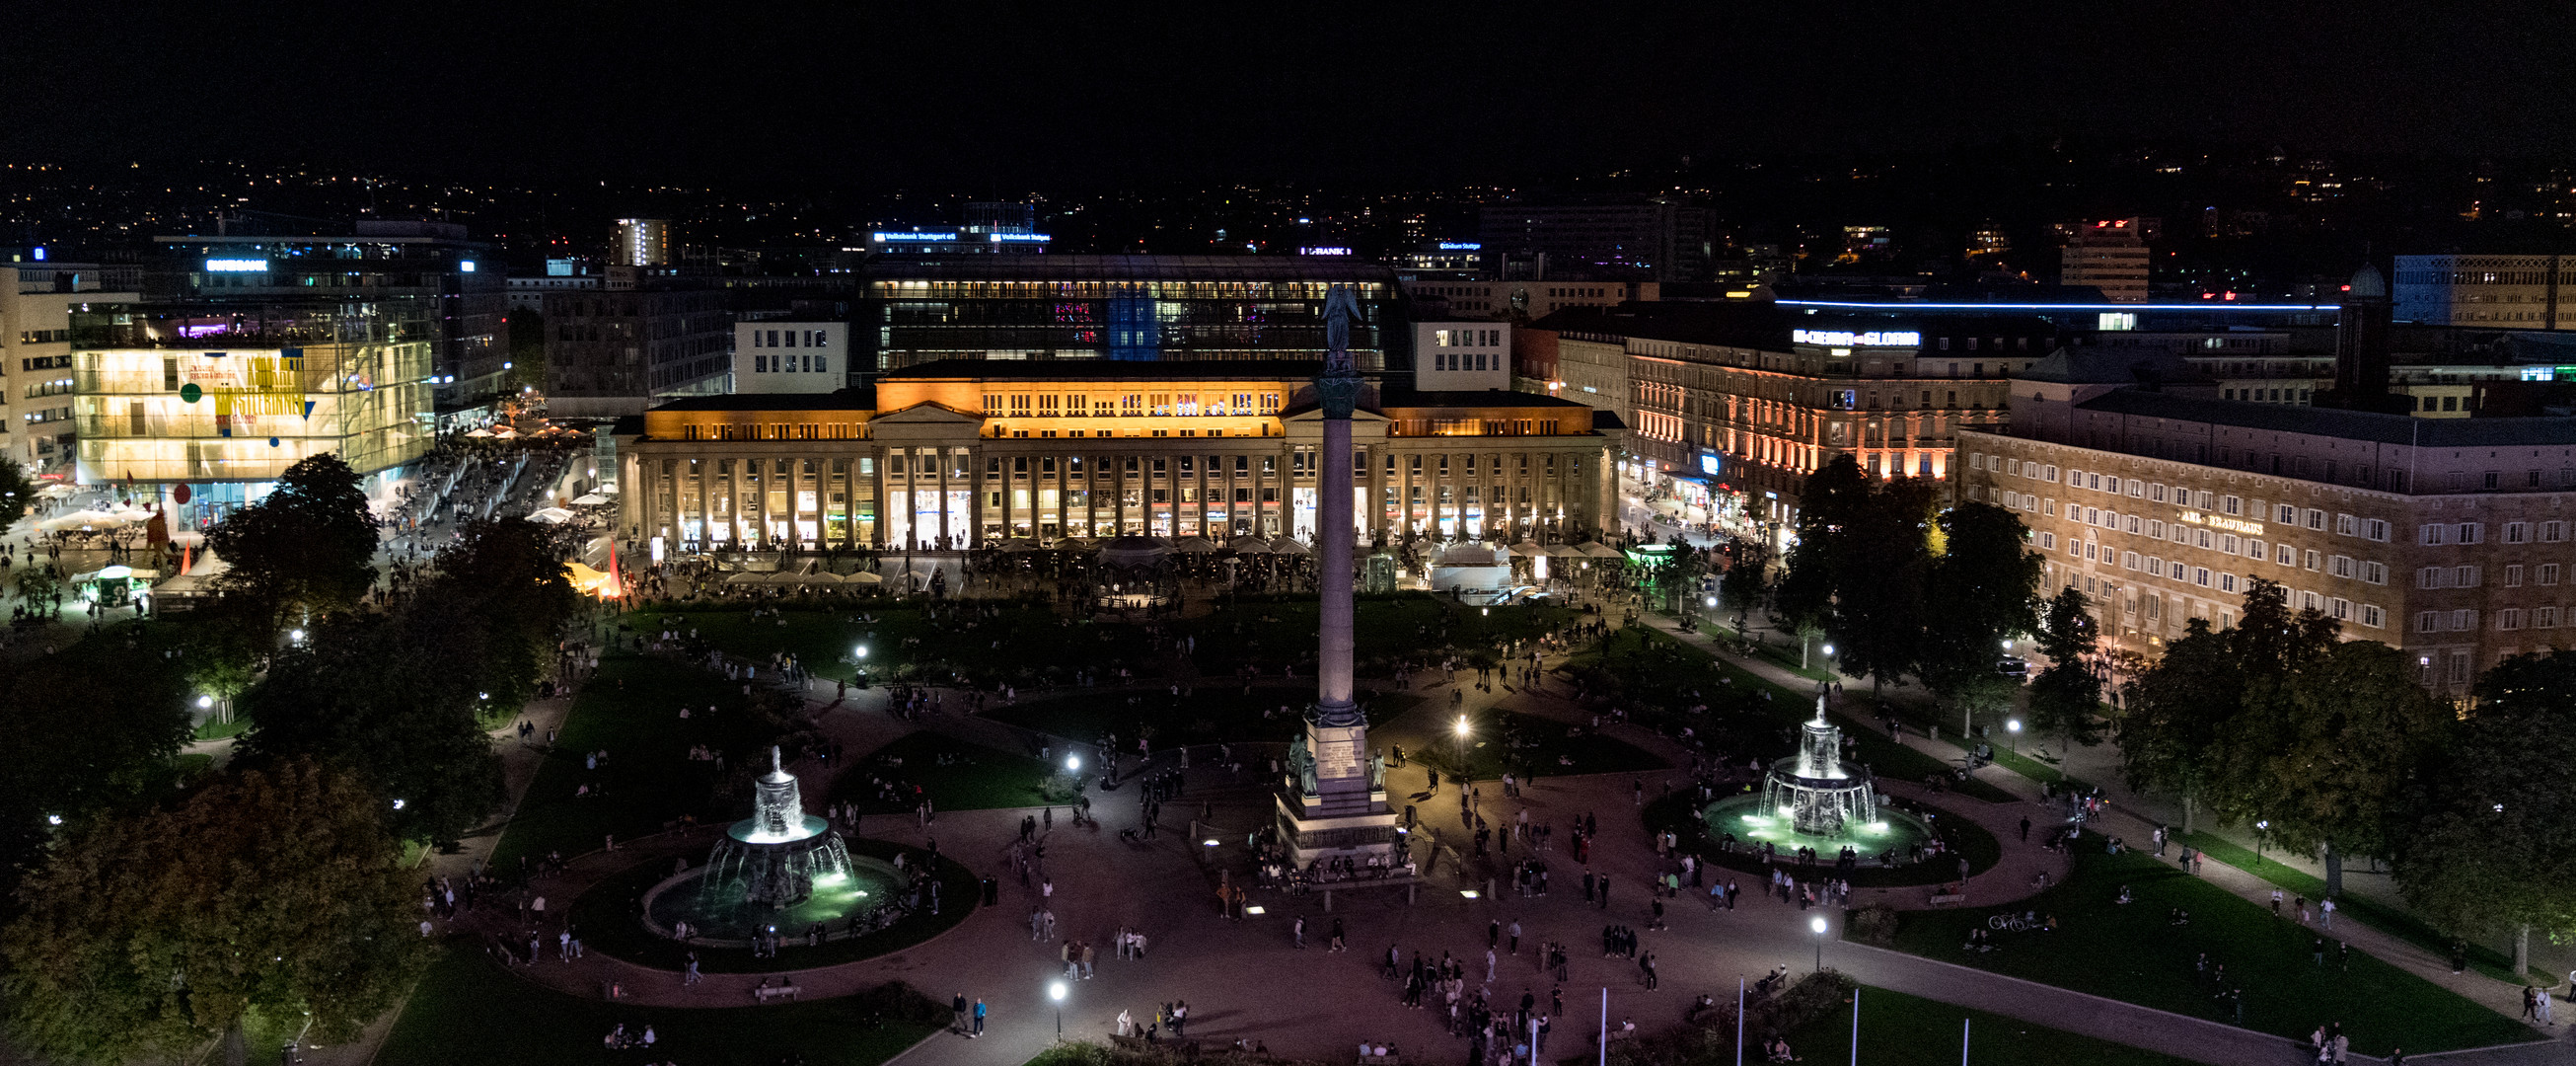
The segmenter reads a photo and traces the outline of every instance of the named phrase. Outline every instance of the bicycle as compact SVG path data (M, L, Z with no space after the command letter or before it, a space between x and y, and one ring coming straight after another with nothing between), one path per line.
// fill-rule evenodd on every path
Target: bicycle
M2003 915L1999 914L1989 917L1988 927L1997 931L2011 931L2015 932L2026 931L2030 928L2030 922L2024 917L2017 915Z

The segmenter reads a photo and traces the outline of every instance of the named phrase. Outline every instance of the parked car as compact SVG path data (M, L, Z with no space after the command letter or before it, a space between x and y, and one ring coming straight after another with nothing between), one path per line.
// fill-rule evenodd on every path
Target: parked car
M2000 659L1996 666L1999 674L2019 680L2026 680L2030 671L2028 662L2023 657L2009 656Z

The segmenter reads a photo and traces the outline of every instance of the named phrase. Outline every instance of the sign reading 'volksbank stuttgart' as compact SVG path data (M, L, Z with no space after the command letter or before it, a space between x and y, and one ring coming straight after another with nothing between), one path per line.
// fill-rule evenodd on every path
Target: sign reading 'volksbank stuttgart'
M1922 335L1917 331L1882 331L1860 332L1798 329L1793 331L1793 343L1845 347L1920 347Z

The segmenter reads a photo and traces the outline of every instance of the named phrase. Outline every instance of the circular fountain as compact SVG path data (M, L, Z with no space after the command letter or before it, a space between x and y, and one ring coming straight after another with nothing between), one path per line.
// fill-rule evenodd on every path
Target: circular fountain
M803 811L798 780L783 770L778 749L772 748L773 768L755 781L754 816L733 824L713 849L706 865L662 881L644 894L645 923L658 934L716 946L745 943L765 934L794 935L819 924L830 939L872 931L902 912L901 895L911 879L891 864L852 854L828 821Z
M1798 753L1773 764L1758 795L1749 794L1718 801L1705 811L1709 835L1722 842L1733 839L1758 852L1766 846L1785 855L1809 848L1828 858L1849 847L1862 859L1884 856L1896 861L1910 856L1914 847L1935 838L1928 824L1914 815L1884 806L1869 775L1842 764L1840 729L1827 720L1821 695L1815 719L1804 724Z

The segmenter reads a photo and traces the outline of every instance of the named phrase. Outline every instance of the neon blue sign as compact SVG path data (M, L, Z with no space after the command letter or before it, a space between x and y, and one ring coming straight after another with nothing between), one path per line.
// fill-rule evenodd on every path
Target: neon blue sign
M1481 250L1481 242L1458 242L1442 241L1436 246L1440 250Z
M205 269L211 272L265 272L269 270L269 261L261 259L218 258L206 260Z
M1051 241L1051 235L1030 233L993 233L988 235L990 242L1032 242L1041 243Z

